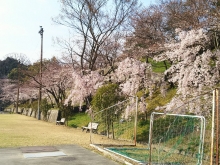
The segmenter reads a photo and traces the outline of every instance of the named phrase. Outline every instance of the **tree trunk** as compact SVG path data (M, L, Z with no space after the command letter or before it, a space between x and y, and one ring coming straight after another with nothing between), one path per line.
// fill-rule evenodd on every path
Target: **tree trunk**
M112 128L112 138L115 139L114 132L114 124L112 120L111 124Z
M168 65L167 67L166 61L163 61L166 71L168 69Z
M18 81L17 94L16 107L16 113L18 113L18 108L19 96L20 90L19 83Z

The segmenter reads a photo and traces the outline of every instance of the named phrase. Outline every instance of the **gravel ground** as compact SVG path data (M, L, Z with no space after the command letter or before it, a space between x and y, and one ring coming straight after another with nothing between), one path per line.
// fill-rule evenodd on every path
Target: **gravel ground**
M0 114L0 148L11 147L37 146L49 146L65 144L76 144L84 147L89 148L90 140L90 133L82 132L81 128L71 128L60 125L55 125L55 123L50 123L26 116L17 114ZM96 139L96 142L103 140L108 140L102 138L104 137L97 135L93 134L92 136Z

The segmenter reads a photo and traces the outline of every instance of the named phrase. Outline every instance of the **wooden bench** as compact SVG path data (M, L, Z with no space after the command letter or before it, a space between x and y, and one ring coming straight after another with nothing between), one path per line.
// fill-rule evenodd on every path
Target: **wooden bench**
M98 123L90 122L89 122L88 126L86 126L82 127L82 131L86 130L86 132L90 132L90 130L94 133L99 133L97 132L98 128Z
M64 125L65 123L65 118L61 118L61 120L60 121L56 121L56 125Z

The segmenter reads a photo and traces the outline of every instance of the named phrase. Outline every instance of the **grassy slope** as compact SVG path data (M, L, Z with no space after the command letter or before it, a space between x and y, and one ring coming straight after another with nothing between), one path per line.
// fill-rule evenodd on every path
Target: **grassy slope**
M158 73L162 73L166 70L164 62L157 62L151 59L149 59L149 63L151 63L153 72ZM166 62L168 69L170 67L170 63L166 61Z
M83 113L77 113L70 117L68 122L68 126L73 127L75 128L85 126L89 124L87 123L89 123L91 119L90 118L87 113L81 112Z

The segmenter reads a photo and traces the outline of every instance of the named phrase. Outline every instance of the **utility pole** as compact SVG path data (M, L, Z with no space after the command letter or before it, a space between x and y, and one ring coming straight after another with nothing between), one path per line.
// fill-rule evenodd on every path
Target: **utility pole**
M41 105L42 91L42 65L43 51L43 33L44 31L41 25L40 27L40 31L39 32L41 36L41 48L40 63L40 82L39 91L38 106L38 120L40 120L40 111Z

